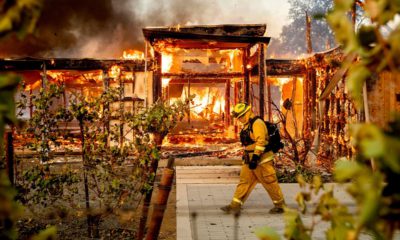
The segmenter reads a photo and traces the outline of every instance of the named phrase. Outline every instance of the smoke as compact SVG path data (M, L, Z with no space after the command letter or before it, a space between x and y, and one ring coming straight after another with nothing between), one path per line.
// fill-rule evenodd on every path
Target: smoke
M162 25L170 18L185 19L185 13L176 9L175 13L171 12L164 14L168 8L165 1L153 1L155 5L145 9L142 8L146 3L142 1L133 0L45 0L41 16L38 22L35 34L28 36L22 40L12 35L0 41L0 57L21 57L25 56L40 57L82 57L113 58L121 56L123 49L134 48L138 49L143 48L143 37L141 31L142 27L147 26L146 22ZM185 6L185 1L174 1L174 4ZM138 8L146 11L145 16L141 16Z
M190 24L259 23L267 23L266 19L259 16L268 16L268 9L264 8L266 1L260 3L262 7L258 6L259 0L237 1L209 0L86 0L45 0L42 13L38 22L35 34L28 36L22 40L13 35L7 37L0 40L0 58L8 57L54 57L77 58L119 58L125 49L136 49L143 50L144 42L142 28L148 26L165 26Z

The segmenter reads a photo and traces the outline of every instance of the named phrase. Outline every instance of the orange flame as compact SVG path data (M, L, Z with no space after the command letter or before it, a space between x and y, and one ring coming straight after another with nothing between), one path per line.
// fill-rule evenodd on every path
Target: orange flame
M145 58L144 53L144 52L136 50L130 49L128 50L123 51L123 59L130 60L143 60Z
M213 121L214 120L222 120L222 116L224 115L225 111L225 99L223 94L218 90L211 88L200 88L192 87L190 90L190 95L195 95L191 102L191 118L196 119L204 119ZM187 94L187 87L182 93L181 99L184 99ZM177 100L171 98L171 103Z
M109 69L109 73L108 71L110 77L115 78L119 77L121 73L121 69L118 65L114 65Z
M169 72L172 66L173 60L173 55L169 53L162 53L162 72L164 73Z

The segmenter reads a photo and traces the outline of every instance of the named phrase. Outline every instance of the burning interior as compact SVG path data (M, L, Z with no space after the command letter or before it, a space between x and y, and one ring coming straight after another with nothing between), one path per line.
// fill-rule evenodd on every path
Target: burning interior
M243 101L252 104L254 111L262 116L269 110L265 108L265 99L266 93L265 62L266 48L271 38L264 36L267 25L224 25L222 26L197 26L173 28L144 28L143 32L147 42L151 47L154 58L153 90L153 100L159 99L170 102L191 96L195 96L190 104L191 110L186 119L170 135L167 139L167 143L180 143L184 142L193 144L224 143L236 141L237 125L230 116L231 106Z

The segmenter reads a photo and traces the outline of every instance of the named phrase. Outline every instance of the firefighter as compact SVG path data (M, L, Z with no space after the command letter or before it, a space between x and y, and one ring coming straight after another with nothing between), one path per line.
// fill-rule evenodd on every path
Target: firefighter
M250 105L243 103L238 103L232 112L232 116L238 119L243 125L243 127L240 133L240 139L244 148L243 161L240 174L240 181L236 188L233 198L230 204L221 208L225 213L235 212L235 213L240 211L241 207L246 200L257 183L260 182L266 190L274 203L274 207L268 213L275 214L283 213L284 201L282 192L277 180L276 173L273 164L274 153L271 151L265 151L268 140L268 134L266 124L262 119L255 116L251 109Z

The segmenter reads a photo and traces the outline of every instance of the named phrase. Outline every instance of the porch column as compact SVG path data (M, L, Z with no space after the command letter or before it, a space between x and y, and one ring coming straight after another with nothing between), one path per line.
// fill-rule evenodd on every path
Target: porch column
M250 54L250 50L249 48L245 48L243 51L243 70L244 76L243 95L243 101L249 104L250 104L249 100L250 96L250 71L247 67L247 66L249 63Z
M153 96L153 103L154 103L159 99L161 98L162 94L162 79L161 81L162 72L161 74L162 68L162 56L160 52L156 51L154 52L155 64L153 75L153 92L152 90Z
M265 64L264 49L264 45L263 43L259 43L259 114L264 120L264 108L265 98L264 93L265 75Z
M231 83L230 79L228 79L226 80L225 89L225 121L225 125L227 128L230 124L230 81Z

